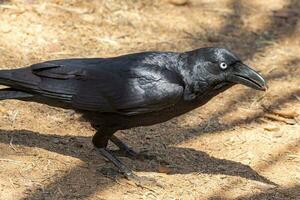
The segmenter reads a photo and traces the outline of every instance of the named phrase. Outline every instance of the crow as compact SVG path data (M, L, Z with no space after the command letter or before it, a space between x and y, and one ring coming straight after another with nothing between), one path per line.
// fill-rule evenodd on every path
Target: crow
M108 58L74 58L48 61L17 69L0 70L0 85L8 86L0 91L0 100L9 99L15 99L38 102L58 107L72 109L82 114L82 117L89 121L96 131L91 141L98 151L109 160L128 178L136 177L132 170L122 163L107 147L109 140L129 155L134 156L138 154L113 134L117 131L142 126L147 126L164 122L188 112L203 105L215 96L236 84L241 84L262 91L266 90L266 83L260 74L243 63L239 57L225 48L207 47L181 53L177 52L142 52Z

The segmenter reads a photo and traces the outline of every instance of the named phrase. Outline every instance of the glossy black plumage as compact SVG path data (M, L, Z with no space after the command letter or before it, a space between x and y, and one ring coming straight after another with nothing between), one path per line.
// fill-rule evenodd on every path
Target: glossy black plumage
M265 90L265 83L263 79L258 73L244 65L237 56L225 49L219 48L204 48L184 53L166 52L147 52L132 54L111 58L69 59L49 61L32 65L24 68L0 71L0 84L11 87L0 92L0 99L14 98L29 101L35 101L61 107L72 108L83 114L97 130L93 140L94 145L99 148L106 148L107 142L117 130L160 123L185 113L204 104L213 97L237 83L241 83L259 90ZM110 158L120 169L119 163ZM101 153L107 157L107 152Z

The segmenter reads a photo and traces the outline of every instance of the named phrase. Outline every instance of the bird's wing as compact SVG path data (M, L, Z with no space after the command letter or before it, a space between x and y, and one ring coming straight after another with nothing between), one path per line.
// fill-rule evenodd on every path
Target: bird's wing
M31 66L31 70L33 75L39 77L39 81L37 84L38 89L38 93L41 93L42 95L70 102L72 98L77 92L78 87L80 83L77 79L84 73L82 68L65 65L61 65L51 61L49 62L39 63Z
M116 71L109 70L101 67L75 67L67 64L59 65L49 62L32 66L33 73L42 78L39 84L39 88L51 97L64 98L72 104L75 108L85 110L103 112L114 112L126 115L132 115L157 111L176 104L182 96L183 92L183 87L180 83L176 74L168 70L145 65L141 67L133 68L126 68L126 70Z

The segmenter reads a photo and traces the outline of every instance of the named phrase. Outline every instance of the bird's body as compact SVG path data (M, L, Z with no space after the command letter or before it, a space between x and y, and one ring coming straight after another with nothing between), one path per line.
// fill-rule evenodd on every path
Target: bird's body
M93 139L94 145L99 148L106 148L108 141L117 130L128 129L134 127L151 125L164 122L183 114L203 105L216 95L241 81L242 84L259 89L264 89L264 80L256 72L245 67L237 57L225 49L215 48L205 48L183 53L167 52L147 52L132 54L111 58L99 58L69 59L49 61L32 65L28 67L10 70L0 70L0 84L10 87L0 91L0 99L7 99L11 98L44 103L55 106L74 109L81 113L98 130ZM224 63L232 68L226 69L222 67ZM242 70L246 70L247 74L241 74ZM252 80L246 76L253 76Z
M32 65L28 67L12 70L5 70L0 73L0 82L13 88L28 94L19 98L28 101L35 101L65 108L72 108L84 114L83 116L91 121L92 125L99 127L104 126L115 129L126 129L139 126L151 125L167 121L173 118L196 108L204 104L226 88L221 88L216 90L202 89L202 95L197 98L184 100L184 90L185 84L177 70L184 67L181 59L186 59L184 55L170 52L146 52L105 59L101 58L69 59L49 61Z

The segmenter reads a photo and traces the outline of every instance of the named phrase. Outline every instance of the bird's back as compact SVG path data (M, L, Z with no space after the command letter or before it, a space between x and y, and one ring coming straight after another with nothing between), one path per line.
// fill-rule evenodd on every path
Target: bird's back
M32 65L28 67L11 70L6 70L0 71L0 83L25 92L31 93L45 97L55 101L55 100L70 104L73 108L83 110L103 112L110 112L128 115L132 115L151 112L165 108L177 102L182 97L183 87L177 74L169 69L171 65L176 65L176 53L145 52L110 58L94 58L66 59L49 61Z

